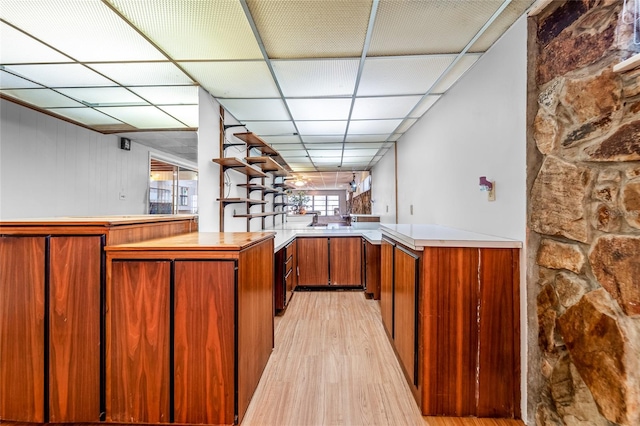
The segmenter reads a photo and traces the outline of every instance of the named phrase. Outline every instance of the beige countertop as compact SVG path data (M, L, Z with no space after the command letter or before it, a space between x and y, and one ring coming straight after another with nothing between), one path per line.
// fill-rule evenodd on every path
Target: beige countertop
M522 248L522 242L521 241L452 228L438 225L424 224L386 224L384 223L380 225L380 230L382 234L411 248L419 251L426 247L467 247L490 248Z

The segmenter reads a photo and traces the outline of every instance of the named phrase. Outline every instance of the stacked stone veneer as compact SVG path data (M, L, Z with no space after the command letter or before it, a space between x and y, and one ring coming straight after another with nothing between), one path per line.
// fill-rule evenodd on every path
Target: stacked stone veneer
M553 3L531 23L534 51L529 54L533 101L528 162L530 195L528 208L529 242L529 301L536 304L537 322L531 318L530 327L537 332L538 348L530 349L530 379L542 381L534 398L535 422L540 425L640 425L640 69L619 73L613 73L613 66L640 50L633 42L633 27L622 13L623 0L576 0Z

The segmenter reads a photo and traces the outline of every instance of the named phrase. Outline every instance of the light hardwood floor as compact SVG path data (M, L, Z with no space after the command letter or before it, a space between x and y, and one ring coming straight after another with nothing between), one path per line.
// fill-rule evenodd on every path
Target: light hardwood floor
M380 316L379 303L365 298L363 292L297 292L283 317L276 317L275 332L275 347L241 426L383 425L476 426L501 426L522 425L522 422L470 419L423 418L409 390L397 360L384 331Z

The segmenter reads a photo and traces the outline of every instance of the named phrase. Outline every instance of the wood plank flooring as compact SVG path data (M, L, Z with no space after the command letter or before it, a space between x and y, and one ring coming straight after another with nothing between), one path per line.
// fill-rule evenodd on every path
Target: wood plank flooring
M480 419L455 419L422 417L407 385L397 360L384 331L381 321L379 303L365 298L363 292L296 292L285 314L275 320L275 347L244 418L241 426L284 426L355 425L502 426L523 425L520 421Z

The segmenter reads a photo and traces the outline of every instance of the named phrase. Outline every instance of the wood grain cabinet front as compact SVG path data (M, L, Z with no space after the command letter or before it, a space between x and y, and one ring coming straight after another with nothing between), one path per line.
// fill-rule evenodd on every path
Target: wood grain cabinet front
M275 265L274 268L274 304L275 314L283 311L287 306L293 295L297 279L296 258L296 241L295 239L284 247L277 251L274 256Z
M0 383L0 422L61 423L88 423L102 421L104 408L104 383L101 379L104 369L104 324L103 307L105 286L104 249L106 245L186 233L198 229L193 216L142 216L33 219L0 221Z
M373 244L363 238L363 260L362 264L365 289L367 296L375 300L380 300L381 260L381 245Z
M502 418L519 418L520 391L519 306L518 288L519 276L519 249L505 248L426 247L421 251L412 250L395 241L382 240L381 309L383 323L396 352L411 389L424 415L495 417Z
M299 273L297 286L306 287L322 287L335 286L358 287L363 285L362 270L362 246L360 237L299 237L297 241L297 264Z
M214 246L199 247L202 240L196 234L185 238L157 240L131 249L129 245L107 248L107 294L106 421L122 423L162 423L228 425L241 422L273 347L273 238L264 238L253 245L247 237L238 237L238 241L250 245L232 250ZM216 241L231 238L220 233Z

